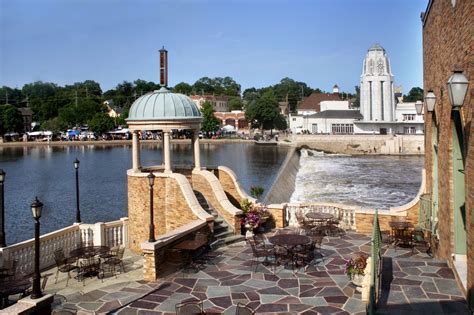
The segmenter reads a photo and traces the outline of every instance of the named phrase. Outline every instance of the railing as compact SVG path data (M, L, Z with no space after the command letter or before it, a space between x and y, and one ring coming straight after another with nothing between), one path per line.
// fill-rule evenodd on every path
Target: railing
M432 214L432 202L430 194L424 194L420 196L419 211L419 225L423 231L432 231L432 226L431 222L432 222L431 218Z
M123 218L119 220L105 223L87 224L75 224L65 228L40 236L40 270L47 269L55 265L54 256L54 251L58 249L63 249L66 254L77 247L87 245L105 245L110 247L115 246L126 246L128 238L128 218ZM34 266L34 238L23 242L0 248L0 266L4 266L7 261L18 260L17 270L28 274L33 272Z
M378 212L376 209L375 211L373 223L373 229L371 243L371 267L369 295L369 301L367 305L367 314L375 314L376 306L379 294L380 285L381 277L381 245L382 245L380 228L378 218Z
M300 212L304 214L311 212L319 212L332 214L336 218L341 217L341 224L343 229L350 230L356 230L355 207L348 206L337 204L313 203L298 203L296 204L288 204L286 207L285 216L285 220L287 225L293 227L298 227L299 225L296 217L296 213ZM339 215L342 214L342 217Z

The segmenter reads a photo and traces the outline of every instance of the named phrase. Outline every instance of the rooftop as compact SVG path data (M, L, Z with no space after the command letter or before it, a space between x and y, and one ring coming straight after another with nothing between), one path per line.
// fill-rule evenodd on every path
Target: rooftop
M338 93L312 93L311 95L303 100L298 107L298 110L314 110L318 112L320 111L320 102L325 101L339 101L341 100Z

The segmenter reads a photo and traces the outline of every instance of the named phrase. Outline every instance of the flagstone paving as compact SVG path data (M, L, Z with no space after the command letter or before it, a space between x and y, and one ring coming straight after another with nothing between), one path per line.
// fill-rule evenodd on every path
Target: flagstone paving
M119 287L108 287L89 293L90 299L66 296L67 302L58 307L77 308L80 314L108 311L115 314L175 314L175 304L190 300L203 300L205 311L226 314L235 314L235 305L242 303L252 307L257 313L274 314L366 314L366 304L345 274L345 261L356 253L370 253L370 239L364 235L348 232L344 237L325 238L321 252L324 257L317 265L309 267L305 273L302 269L295 272L290 269L267 267L260 264L256 267L252 262L253 256L250 248L243 242L218 249L202 270L197 272L193 270L179 271L169 276L163 281L148 283L141 281L130 282ZM468 314L466 303L454 279L454 275L445 262L434 260L420 250L395 249L384 246L384 275L378 312L385 314L421 314L425 313L450 314Z

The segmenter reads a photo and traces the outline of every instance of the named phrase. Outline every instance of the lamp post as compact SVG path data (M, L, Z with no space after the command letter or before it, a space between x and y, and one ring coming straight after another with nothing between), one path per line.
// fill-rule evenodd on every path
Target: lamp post
M417 102L416 100L415 107L417 115L421 115L422 113L423 104L422 101L418 100Z
M149 242L154 242L156 241L155 236L154 215L153 200L153 188L154 184L155 176L151 171L147 177L149 182L150 194L150 215L149 234Z
M5 173L3 169L0 169L0 247L5 247L6 245L5 237L4 224L4 182L6 173Z
M76 158L74 162L75 173L76 187L76 223L80 223L81 221L80 210L79 191L79 181L78 172L80 161Z
M434 109L436 101L436 96L433 91L434 90L428 90L428 92L425 97L425 101L427 109L428 112L432 112Z
M454 110L459 109L463 105L466 94L468 88L469 82L465 76L464 76L463 72L459 70L455 70L447 82L449 98L452 106Z
M40 282L41 275L40 274L40 225L39 218L40 220L43 205L36 197L31 206L32 214L35 221L35 248L34 267L33 284L31 296L32 299L36 299L42 297L43 295L41 291Z

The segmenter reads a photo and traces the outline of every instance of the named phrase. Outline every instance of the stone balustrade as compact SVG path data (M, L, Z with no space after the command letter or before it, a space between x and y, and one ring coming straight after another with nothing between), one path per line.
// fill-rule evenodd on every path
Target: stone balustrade
M66 255L72 250L83 245L105 245L110 247L115 246L128 246L128 218L122 218L119 220L103 223L101 222L93 224L75 224L40 236L40 270L47 269L55 265L54 256L54 251L58 249L63 249ZM34 268L34 239L30 239L25 241L5 247L0 248L0 266L3 266L7 261L18 260L17 270L29 274L33 272Z
M298 227L299 225L296 217L296 213L299 212L306 214L310 212L319 212L332 214L336 218L342 217L341 224L343 229L350 230L356 230L356 206L349 206L341 204L321 203L296 203L294 204L288 204L285 208L285 220L288 226L293 227Z

